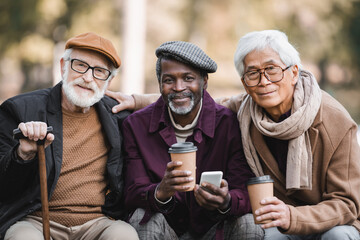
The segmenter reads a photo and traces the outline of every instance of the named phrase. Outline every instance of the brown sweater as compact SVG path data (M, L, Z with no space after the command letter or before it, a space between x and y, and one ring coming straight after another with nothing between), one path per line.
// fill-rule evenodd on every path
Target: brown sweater
M105 175L106 171L106 163L108 150L102 130L100 121L93 106L87 114L69 112L63 109L63 158L60 176L53 194L49 202L50 220L69 227L83 224L88 221L102 216L101 207L104 203L105 199L106 183ZM41 217L41 211L37 211L33 214Z

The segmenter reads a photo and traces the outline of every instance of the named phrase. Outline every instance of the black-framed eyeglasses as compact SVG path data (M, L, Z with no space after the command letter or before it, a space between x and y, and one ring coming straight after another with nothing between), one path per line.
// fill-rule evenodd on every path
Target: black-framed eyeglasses
M72 59L71 62L71 69L75 71L76 72L83 74L87 72L90 69L92 69L92 73L93 77L99 80L106 81L109 77L111 75L111 71L107 69L99 67L92 67L87 63L81 60L77 59Z
M247 86L250 87L256 86L260 83L261 79L261 73L262 75L263 73L267 80L274 83L282 80L284 76L284 71L285 71L291 67L293 65L290 65L285 68L284 69L279 66L268 66L268 67L256 70L252 70L245 73L244 74L242 78Z

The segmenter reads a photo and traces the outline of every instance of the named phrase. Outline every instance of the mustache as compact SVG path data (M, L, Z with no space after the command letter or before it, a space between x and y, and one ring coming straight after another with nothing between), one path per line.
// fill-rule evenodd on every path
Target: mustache
M71 83L74 87L74 85L78 85L85 88L91 89L95 91L97 90L97 86L96 85L93 81L88 83L86 83L83 79L79 78L76 79Z
M170 101L176 98L181 98L190 97L192 100L194 97L194 95L190 92L186 92L182 93L170 93L168 96L168 100Z

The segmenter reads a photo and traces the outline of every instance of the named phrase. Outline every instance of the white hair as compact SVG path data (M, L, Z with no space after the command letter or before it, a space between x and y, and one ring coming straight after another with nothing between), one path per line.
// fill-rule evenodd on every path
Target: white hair
M302 68L300 59L298 51L289 43L286 34L280 31L276 30L266 30L262 31L257 31L251 32L245 35L239 40L235 54L234 59L235 67L240 77L242 77L244 73L244 60L247 55L251 52L255 50L259 51L264 49L268 47L275 51L279 56L282 62L287 66L292 65L296 65L300 68Z
M62 58L65 62L65 63L70 61L71 59L71 54L73 49L71 48L67 49L66 49L62 57ZM111 71L111 76L110 74L109 79L111 79L115 77L118 73L119 72L119 68L115 68L112 64L110 71ZM65 64L64 67L64 68L69 66L67 65L69 64ZM63 70L64 72L64 69Z

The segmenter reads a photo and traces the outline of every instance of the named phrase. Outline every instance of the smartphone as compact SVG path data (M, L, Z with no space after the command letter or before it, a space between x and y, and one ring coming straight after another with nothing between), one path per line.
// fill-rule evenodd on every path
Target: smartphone
M207 172L202 172L200 180L200 186L202 182L207 182L212 184L218 187L220 187L221 181L223 176L223 172L221 171L205 171Z

